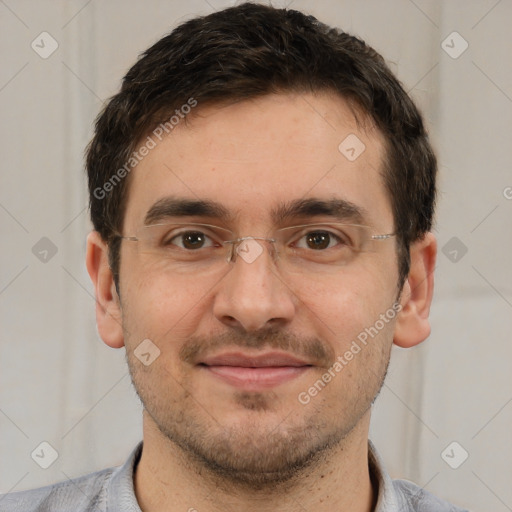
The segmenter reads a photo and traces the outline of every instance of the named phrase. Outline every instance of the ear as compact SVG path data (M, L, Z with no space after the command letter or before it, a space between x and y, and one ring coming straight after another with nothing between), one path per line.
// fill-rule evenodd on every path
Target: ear
M87 236L86 266L91 279L95 288L96 304L96 315L98 332L104 343L113 348L119 348L124 346L124 339L122 325L122 315L120 301L116 290L112 272L108 262L108 247L97 231L93 231Z
M398 315L395 327L394 340L395 345L405 348L413 347L425 340L430 334L429 312L432 300L434 283L434 273L437 251L437 242L434 235L429 231L424 238L412 244L410 248L411 265L410 270L401 294L400 301L402 308Z

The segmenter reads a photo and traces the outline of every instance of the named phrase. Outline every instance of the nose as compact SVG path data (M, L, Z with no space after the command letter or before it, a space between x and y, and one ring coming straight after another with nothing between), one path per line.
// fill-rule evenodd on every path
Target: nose
M213 312L217 319L230 327L251 331L273 327L282 327L291 322L295 313L298 299L291 286L281 274L274 263L272 242L252 239L242 241L236 249L235 260L227 264L231 267L220 283L214 299Z

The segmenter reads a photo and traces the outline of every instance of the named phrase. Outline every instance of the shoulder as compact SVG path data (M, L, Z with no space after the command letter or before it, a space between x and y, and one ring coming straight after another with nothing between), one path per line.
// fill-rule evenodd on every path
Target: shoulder
M404 511L417 512L469 512L466 510L455 506L443 500L415 484L407 480L393 480L392 482L396 494L400 501Z
M113 473L116 468L109 468L100 471L40 488L0 495L0 511L5 512L70 512L104 512L106 508L106 489Z
M469 512L466 510L455 506L429 492L410 481L402 479L392 479L385 469L383 462L376 448L372 442L368 439L368 459L371 479L374 485L378 490L376 512Z

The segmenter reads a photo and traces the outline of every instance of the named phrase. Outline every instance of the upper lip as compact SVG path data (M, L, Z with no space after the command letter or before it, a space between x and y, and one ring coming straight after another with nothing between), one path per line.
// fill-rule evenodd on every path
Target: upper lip
M282 352L269 352L262 354L254 355L250 355L239 352L226 352L216 355L207 357L201 360L200 363L209 366L225 366L248 367L278 367L291 366L295 367L308 366L312 366L310 363L290 354Z

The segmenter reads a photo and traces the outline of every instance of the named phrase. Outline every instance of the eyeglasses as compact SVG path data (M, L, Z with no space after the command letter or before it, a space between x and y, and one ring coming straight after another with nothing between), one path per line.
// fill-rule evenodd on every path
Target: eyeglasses
M395 233L383 234L373 234L370 227L362 225L337 223L309 224L280 228L275 231L270 238L265 237L249 236L238 238L233 231L219 226L197 223L173 223L150 224L140 227L133 236L118 236L125 240L137 243L138 254L174 272L198 274L226 267L226 263L234 263L239 257L247 263L253 263L261 256L265 244L269 244L271 257L283 270L293 273L300 273L331 269L348 264L364 253L375 252L381 243L395 236Z

